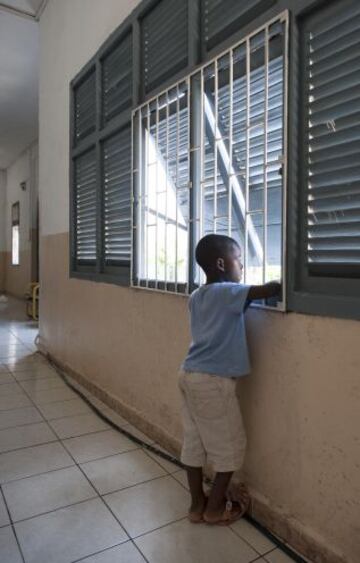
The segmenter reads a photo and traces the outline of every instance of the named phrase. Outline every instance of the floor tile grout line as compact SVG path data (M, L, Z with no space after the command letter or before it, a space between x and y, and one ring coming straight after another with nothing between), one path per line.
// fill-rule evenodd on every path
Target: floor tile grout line
M90 485L95 490L102 502L106 509L111 513L114 518L118 523L120 527L128 538L131 539L130 536L125 528L117 517L112 510L107 504L104 499L102 495L97 488L94 483L92 483L90 479L83 469L80 464L78 464L76 460L73 456L71 452L67 450L69 455L73 460L83 475ZM67 448L64 445L65 449Z
M177 523L187 520L187 516L182 516L184 517L179 518L148 531L140 534L132 538L134 542L139 539L143 537L151 534L157 531L170 526Z
M72 503L61 506L59 506L50 510L35 514L31 516L30 516L16 520L11 520L14 525L14 526L33 519L42 517L52 513L57 512L63 509L70 508L70 507L79 505L89 501L94 500L100 497L100 496L94 489L94 496L89 497L85 499ZM69 467L73 467L75 466L71 466Z
M237 537L239 538L244 542L257 554L256 558L252 559L249 563L251 563L259 558L259 556L262 557L262 555L257 548L253 545L246 539L233 529L231 525L227 527L229 528L229 530Z
M74 462L73 464L64 466L65 467L60 467L46 471L41 471L40 473L36 473L31 475L28 475L14 479L9 480L1 482L0 486L2 487L5 485L11 484L16 482L21 481L35 477L41 476L50 473L54 473L54 472L70 468L75 466Z
M19 551L20 555L22 559L23 563L25 563L25 559L17 533L14 524L13 524L11 515L7 501L5 495L3 491L2 486L0 486L0 494L3 499L4 504L7 511L10 523L10 525L14 535Z
M72 561L70 562L73 563L80 563L84 561L86 561L87 558L96 556L121 546L128 543L132 543L135 547L137 547L131 539L129 539L115 545L93 553ZM148 563L147 559L144 560Z
M0 452L0 456L4 454L9 454L13 452L18 452L18 451L30 449L30 448L39 446L46 445L59 441L57 437L56 436L54 440L53 440L37 443L31 445L13 449L8 450Z

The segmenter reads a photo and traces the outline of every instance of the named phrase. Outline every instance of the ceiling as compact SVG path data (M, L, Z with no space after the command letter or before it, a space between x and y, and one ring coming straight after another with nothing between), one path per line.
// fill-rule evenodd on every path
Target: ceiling
M37 21L45 5L44 0L8 0L0 2L0 169L6 169L30 143L38 137L38 91L39 69L39 27Z

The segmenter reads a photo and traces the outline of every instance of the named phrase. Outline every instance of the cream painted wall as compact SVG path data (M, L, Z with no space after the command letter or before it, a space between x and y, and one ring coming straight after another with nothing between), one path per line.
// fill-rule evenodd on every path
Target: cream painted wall
M177 441L182 439L176 375L189 341L186 299L180 296L165 295L72 279L68 275L69 82L137 2L109 0L100 3L96 0L50 0L41 20L40 109L40 193L41 219L41 308L40 329L42 345L58 360L96 384L135 412L147 423ZM290 314L282 314L248 311L249 340L254 367L252 376L241 382L239 392L249 439L245 473L254 494L273 515L273 519L263 516L267 525L279 531L279 521L285 521L284 535L299 547L303 538L313 561L358 563L360 556L360 450L359 446L360 410L360 326L358 322Z
M40 189L52 194L52 197L41 197L41 212L42 234L62 233L68 230L69 220L68 184L69 122L69 83L93 55L99 47L140 1L136 0L107 0L103 1L93 0L50 0L41 18L40 27L40 92L40 134L42 146L46 145L53 154L57 154L55 161L50 162L42 158L40 162L40 172L41 178Z

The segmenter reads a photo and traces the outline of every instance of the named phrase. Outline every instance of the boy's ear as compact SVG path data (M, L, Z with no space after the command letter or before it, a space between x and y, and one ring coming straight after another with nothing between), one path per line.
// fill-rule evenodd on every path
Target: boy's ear
M216 268L222 272L226 271L225 270L225 263L223 258L217 258L216 263Z

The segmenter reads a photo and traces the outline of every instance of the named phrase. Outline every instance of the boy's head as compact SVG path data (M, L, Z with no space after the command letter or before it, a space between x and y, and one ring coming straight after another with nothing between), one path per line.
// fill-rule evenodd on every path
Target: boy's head
M210 234L202 238L197 245L195 254L197 262L204 271L209 281L221 281L240 282L242 278L243 266L241 259L241 250L237 242L233 239L227 236L215 234Z

